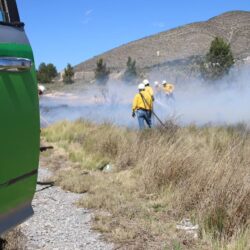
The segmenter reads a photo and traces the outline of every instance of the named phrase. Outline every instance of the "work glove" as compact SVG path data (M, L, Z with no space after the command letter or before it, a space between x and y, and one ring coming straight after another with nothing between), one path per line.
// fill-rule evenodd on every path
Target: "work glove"
M132 113L132 117L134 118L136 116L134 110Z

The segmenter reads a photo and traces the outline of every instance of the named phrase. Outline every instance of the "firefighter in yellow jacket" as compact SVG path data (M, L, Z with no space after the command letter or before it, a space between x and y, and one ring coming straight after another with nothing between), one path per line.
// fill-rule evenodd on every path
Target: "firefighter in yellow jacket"
M152 125L151 119L152 105L153 103L151 95L145 90L145 85L142 83L138 85L138 87L139 93L135 95L133 102L132 111L132 117L133 117L137 116L140 130L145 128L145 121L150 129Z
M173 96L174 89L174 85L170 83L166 83L168 82L165 80L162 82L163 90L164 92L166 97L169 99L174 99L174 94Z
M154 93L153 89L150 85L150 83L146 78L143 82L143 83L145 86L145 90L149 93L152 98L152 101L154 101Z

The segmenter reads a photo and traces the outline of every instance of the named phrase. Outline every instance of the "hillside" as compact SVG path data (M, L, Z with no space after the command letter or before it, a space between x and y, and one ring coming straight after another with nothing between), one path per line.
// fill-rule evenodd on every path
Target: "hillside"
M205 55L212 40L217 36L223 37L226 41L230 42L235 58L240 59L247 58L250 54L250 12L242 11L235 11L231 12L228 12L210 19L204 22L199 22L190 24L167 31L156 34L121 46L102 54L92 58L76 66L76 72L85 72L82 76L87 76L95 67L96 61L100 56L105 60L112 71L119 71L124 68L128 56L130 56L137 61L137 66L142 70L146 71L149 69L167 67L175 65L188 64L192 63L201 57ZM159 55L157 55L157 51L160 51Z

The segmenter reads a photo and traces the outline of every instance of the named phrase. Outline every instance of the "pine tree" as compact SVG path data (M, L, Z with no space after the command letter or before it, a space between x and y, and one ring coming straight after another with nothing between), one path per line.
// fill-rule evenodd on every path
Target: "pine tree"
M96 65L95 74L95 78L98 84L99 83L104 84L108 81L109 77L110 71L107 67L102 58L101 58L97 61Z
M201 65L201 72L204 78L208 80L217 80L221 78L226 74L227 74L234 63L234 58L231 49L230 44L227 44L222 38L216 37L212 42L210 46L210 49Z
M56 67L51 63L50 63L48 64L47 65L47 70L48 74L51 79L55 78L58 74Z
M130 56L129 55L127 62L127 67L124 73L123 80L129 82L135 80L137 76L136 63L135 59L134 62Z
M74 71L73 66L72 68L71 64L67 64L67 67L64 69L63 80L64 83L69 84L73 83Z

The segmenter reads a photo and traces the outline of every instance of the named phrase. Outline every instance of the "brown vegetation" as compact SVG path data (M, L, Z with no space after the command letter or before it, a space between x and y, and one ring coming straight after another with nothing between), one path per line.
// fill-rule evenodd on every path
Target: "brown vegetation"
M4 235L3 238L0 242L0 249L7 250L21 250L25 249L25 236L24 236L19 228L17 228L13 230Z
M165 130L157 129L140 132L114 126L109 124L97 125L82 121L72 123L66 122L59 123L44 130L43 135L48 142L54 143L57 149L52 155L46 155L47 161L64 158L55 170L55 178L58 184L66 189L77 192L88 192L88 196L78 203L82 206L96 210L96 214L93 227L124 248L139 249L249 249L250 195L250 134L244 126L232 127L210 127L198 128L194 126L180 128L170 124ZM182 218L189 218L200 226L198 240L177 230L175 226ZM106 173L100 170L109 163L112 167L112 172Z

